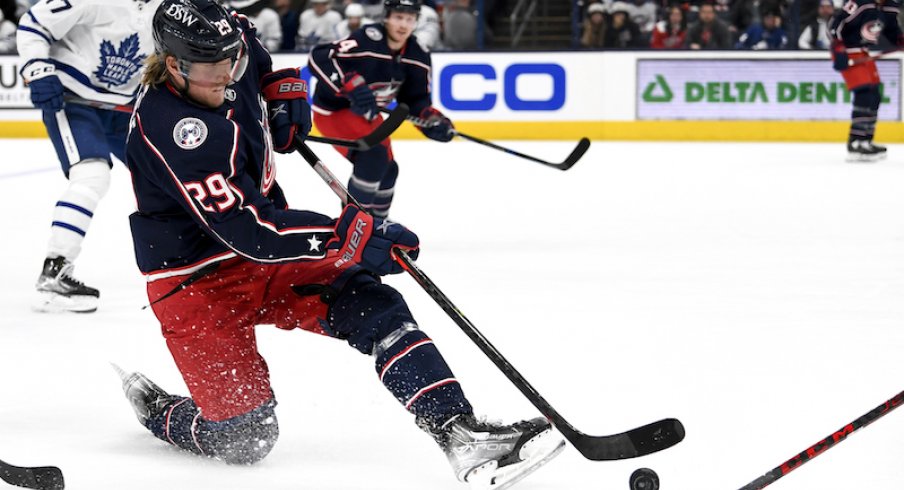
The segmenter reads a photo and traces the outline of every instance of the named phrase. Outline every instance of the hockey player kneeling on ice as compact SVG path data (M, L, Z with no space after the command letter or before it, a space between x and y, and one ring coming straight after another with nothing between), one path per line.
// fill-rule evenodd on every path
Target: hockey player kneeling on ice
M47 254L36 285L38 296L33 309L46 312L94 312L98 307L99 291L73 278L73 266L98 204L109 188L113 154L123 162L129 115L64 102L64 95L75 95L94 101L113 104L131 104L139 85L142 62L152 51L151 18L160 0L82 0L77 2L37 2L21 18L17 34L17 46L21 57L20 72L29 88L33 105L42 110L43 120L69 185L56 203L53 213Z
M368 215L353 205L346 206L339 218L289 208L274 175L273 151L292 152L294 136L306 137L311 126L305 86L297 68L273 70L269 56L244 18L230 15L213 0L165 0L153 18L157 52L149 59L128 136L127 154L138 210L130 217L137 262L147 281L148 295L168 347L192 396L172 396L139 373L123 374L123 388L141 423L159 438L182 449L241 465L264 459L277 441L278 427L267 364L257 350L254 329L257 324L273 324L286 330L301 329L341 339L362 353L373 356L378 379L445 451L458 478L484 488L505 488L558 454L564 444L543 418L505 425L477 421L460 385L431 339L420 329L399 292L380 282L380 276L402 272L390 250L397 246L417 257L418 237L402 225Z

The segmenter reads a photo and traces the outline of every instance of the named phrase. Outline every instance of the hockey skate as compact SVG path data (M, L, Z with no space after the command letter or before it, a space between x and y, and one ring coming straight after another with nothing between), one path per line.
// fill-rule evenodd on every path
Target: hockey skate
M147 421L159 415L173 398L181 398L169 394L151 381L144 375L137 372L127 373L115 364L111 364L120 377L123 391L142 425L147 426Z
M72 277L73 264L63 257L45 259L42 271L36 284L38 297L33 307L36 311L53 313L62 312L71 312L86 313L96 311L99 298L99 291L84 284Z
M473 490L501 490L510 487L558 455L564 447L564 440L553 432L551 425L543 417L508 425L478 421L471 415L457 415L438 428L420 425L434 437L446 455L459 481L467 482Z
M848 151L847 162L874 162L883 159L887 156L887 149L883 146L875 145L872 141L866 140L850 140L847 146Z

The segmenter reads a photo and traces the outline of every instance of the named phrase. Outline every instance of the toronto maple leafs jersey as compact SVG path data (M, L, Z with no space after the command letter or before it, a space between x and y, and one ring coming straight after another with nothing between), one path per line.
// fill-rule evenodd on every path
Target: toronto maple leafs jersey
M318 80L313 99L314 110L325 113L350 107L350 101L341 94L342 79L352 71L362 76L375 95L379 106L384 107L394 99L409 105L411 114L419 114L426 107L431 105L430 87L431 83L431 61L429 53L425 52L417 42L415 36L410 37L400 52L392 52L387 44L385 27L375 24L366 26L353 32L348 38L330 43L319 45L312 49L309 59L310 70Z
M902 33L897 18L902 3L898 0L886 0L880 4L873 0L846 0L842 7L833 18L830 23L830 33L833 39L842 42L848 48L867 48L878 45L881 34L894 44Z
M84 98L119 104L130 103L137 91L145 58L154 51L151 20L160 0L41 0L21 17L17 35L17 43L23 69L30 61L43 60L52 63L61 82L67 89Z
M138 267L150 280L193 273L206 265L238 256L255 262L270 263L323 259L326 255L326 244L333 236L333 219L314 212L289 209L283 193L276 180L266 103L260 94L259 79L271 70L271 60L244 19L239 17L246 28L243 36L250 57L247 69L238 81L226 89L226 101L220 108L212 109L197 105L186 99L169 83L141 89L132 115L126 153L138 210L129 217Z

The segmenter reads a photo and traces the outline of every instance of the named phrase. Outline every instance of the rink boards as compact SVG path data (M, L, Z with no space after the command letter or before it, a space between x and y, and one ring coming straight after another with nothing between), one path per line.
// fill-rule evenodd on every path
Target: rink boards
M850 95L825 52L647 52L437 53L433 55L432 83L434 104L453 119L460 130L489 139L514 139L573 140L584 136L598 140L725 141L840 141L846 139L851 109ZM13 56L0 56L0 137L46 137L38 110L30 109L28 90L18 74L19 60ZM902 57L889 57L878 62L884 90L877 139L885 142L904 142L902 119ZM304 54L274 55L274 66L304 66L303 75L310 79ZM399 138L422 138L415 129L406 124L395 135Z

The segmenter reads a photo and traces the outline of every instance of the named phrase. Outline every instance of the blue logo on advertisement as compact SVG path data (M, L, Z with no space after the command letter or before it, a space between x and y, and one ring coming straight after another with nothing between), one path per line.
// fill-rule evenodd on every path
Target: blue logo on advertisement
M507 67L503 74L503 99L506 106L513 111L556 111L564 106L566 94L566 77L564 68L559 64L525 63L516 63ZM479 99L457 99L453 94L453 79L459 75L477 75L487 80L498 80L495 68L488 64L449 64L441 71L439 79L439 97L443 107L457 111L487 111L495 108L499 94L486 92ZM546 75L552 79L552 92L547 100L522 99L517 92L517 81L521 75Z

